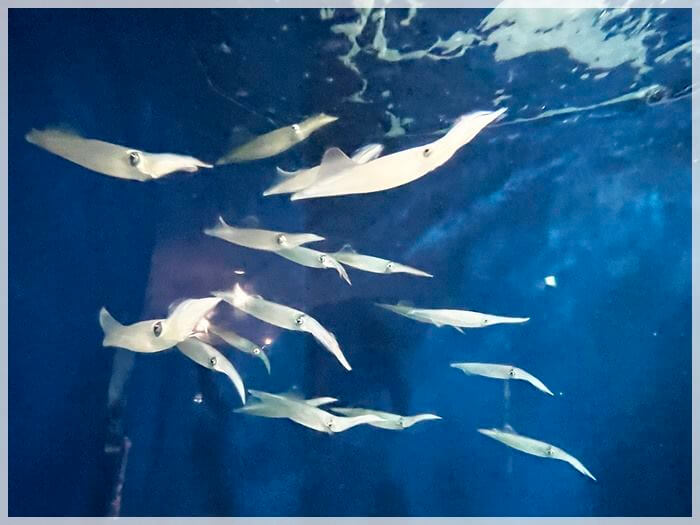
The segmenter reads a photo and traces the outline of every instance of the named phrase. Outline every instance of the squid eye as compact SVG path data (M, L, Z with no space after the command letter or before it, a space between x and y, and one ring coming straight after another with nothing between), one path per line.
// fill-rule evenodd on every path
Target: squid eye
M217 362L217 358L216 356L212 356L209 360L210 364L212 367L216 366Z
M425 148L423 151L423 156L425 157L429 157L431 155L432 151L430 148Z
M483 325L486 325L488 323L488 319L483 319L482 322Z
M287 243L287 239L285 235L283 234L279 234L277 237L277 242L279 245L283 245Z
M138 152L132 151L129 155L129 162L131 166L135 167L139 164L141 159L140 156Z
M401 417L398 422L400 427L405 428L405 421L403 417Z
M253 354L256 355L260 354L261 350L259 349L261 348L255 347L253 349Z
M160 321L156 321L158 322L155 322L152 328L152 330L155 336L158 337L162 334L162 322Z
M325 254L323 254L319 256L319 261L323 264L325 264L327 260L327 255Z
M295 319L295 323L299 326L301 326L304 322L304 315L300 315Z
M295 133L299 133L301 129L299 125L298 124L294 124L290 127L292 127L292 129Z
M551 446L549 446L548 448L547 446L546 453L549 457L550 456L553 454L553 450Z
M386 271L388 272L392 271L394 267L394 263L392 262L388 262L386 266Z
M512 377L514 377L515 373L514 369L511 368L509 372L509 376Z
M327 424L327 427L332 430L334 425L334 420L332 419L330 419Z

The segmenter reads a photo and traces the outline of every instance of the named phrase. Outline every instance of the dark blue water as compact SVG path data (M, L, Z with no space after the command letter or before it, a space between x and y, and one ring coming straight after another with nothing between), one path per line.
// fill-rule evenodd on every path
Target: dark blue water
M688 516L691 511L691 154L689 51L655 60L690 39L690 9L563 20L586 30L561 45L504 58L482 23L490 10L422 10L405 26L406 10L373 13L357 39L356 72L337 58L351 50L351 41L332 27L361 18L350 9L323 21L317 10L10 10L9 515L104 515L110 511L121 455L104 452L127 436L131 443L119 508L120 515L211 516L250 515ZM238 280L267 298L305 310L334 331L354 370L347 372L310 337L241 317L235 326L250 339L270 338L271 377L254 358L223 347L249 387L277 393L295 387L307 397L332 395L345 404L408 414L431 411L443 417L397 432L362 426L331 436L285 421L232 413L240 403L227 378L196 365L175 350L149 355L104 348L96 313L104 305L124 323L165 316L170 302L232 286ZM262 198L278 166L289 169L314 166L331 144L348 151L370 142L383 142L388 153L427 142L461 113L492 109L501 88L508 97L495 104L510 108L503 122L534 116L535 120L487 128L440 169L409 185L376 194L291 202L285 196ZM214 162L231 144L322 111L341 118L280 157L145 183L115 179L83 169L25 142L25 132L58 124L88 136L153 152L177 152ZM359 252L391 258L433 273L434 279L351 271L352 288L331 272L305 268L268 253L240 248L201 234L220 214L230 223L321 234L329 240L314 247L333 251L350 242ZM401 300L430 308L456 308L531 317L530 323L459 332L398 317L371 304ZM475 432L506 423L520 433L550 442L577 456L598 479L595 483L564 463L522 454ZM557 394L552 398L519 381L511 384L509 401L501 381L466 376L448 365L456 361L510 362L535 374ZM479 34L482 42L450 51L450 59L383 60L374 44L380 22L390 47L401 53L423 49L459 30ZM652 98L642 96L567 114L536 119L548 110L596 105L655 84L663 86ZM392 123L387 110L404 121L405 135L386 137ZM616 48L615 34L640 44ZM556 275L557 288L543 286L546 275ZM609 62L597 68L591 47ZM361 103L347 100L361 90L367 80Z

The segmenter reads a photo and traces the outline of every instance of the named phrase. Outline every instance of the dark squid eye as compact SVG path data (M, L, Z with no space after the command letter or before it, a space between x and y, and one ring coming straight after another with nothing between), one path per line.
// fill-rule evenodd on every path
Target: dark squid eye
M156 337L159 337L162 333L162 322L160 321L156 321L158 322L155 322L152 328L153 332Z
M510 369L509 374L510 377L514 377L515 373L514 369Z
M431 155L432 151L430 148L425 148L423 151L423 156L425 157L429 157Z
M277 236L277 242L279 245L283 245L287 243L287 239L285 235L283 234L281 234Z
M295 133L299 133L300 131L300 126L298 124L294 124L290 127L292 127L292 129Z
M304 317L305 316L301 315L297 317L296 316L295 323L299 326L301 326L304 322Z
M131 152L129 155L129 162L131 166L135 167L139 164L141 159L139 153L137 152Z
M319 256L319 261L323 264L325 264L327 260L327 256L324 254L323 254Z
M253 353L254 355L258 355L260 352L261 351L260 348L256 347L254 348L253 349Z
M209 362L212 367L216 366L217 362L217 358L216 356L212 356L209 360Z

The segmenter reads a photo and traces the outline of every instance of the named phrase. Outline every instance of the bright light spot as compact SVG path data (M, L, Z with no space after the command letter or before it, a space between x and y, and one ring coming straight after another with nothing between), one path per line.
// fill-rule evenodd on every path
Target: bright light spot
M266 345L268 345L272 344L273 340L272 339L268 337L269 338L265 338L264 343Z
M208 333L208 329L209 329L211 323L210 322L207 318L203 317L203 318L199 320L195 327L195 331L198 332Z
M193 398L193 402L196 404L201 404L203 401L203 396L201 393L197 393Z
M245 274L245 270L241 269L234 270L234 272L237 275L243 275Z
M555 276L551 275L546 277L545 278L545 284L548 286L552 287L556 287L558 285L557 284Z

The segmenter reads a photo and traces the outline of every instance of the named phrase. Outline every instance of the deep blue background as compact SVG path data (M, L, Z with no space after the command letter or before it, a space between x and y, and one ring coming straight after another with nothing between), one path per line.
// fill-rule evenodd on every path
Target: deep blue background
M419 134L446 126L438 119L490 108L497 89L507 88L510 113L525 105L557 108L602 102L628 92L636 71L624 64L599 83L579 81L569 73L577 64L562 50L535 53L507 62L495 62L491 50L482 46L453 61L378 62L357 56L370 82L366 105L343 100L360 87L360 79L337 59L349 43L329 30L331 24L356 18L350 10L323 22L315 10L300 11L16 10L10 11L10 202L9 515L104 515L114 482L114 464L102 451L116 420L131 441L121 515L690 515L691 506L690 98L653 106L638 100L581 113L578 119L553 118L485 130L443 168L408 186L370 195L296 202L260 195L274 177L274 166L292 169L314 165L329 144L348 150L382 140L390 152L433 139ZM354 370L349 374L308 336L274 330L222 306L220 312L252 340L272 336L270 378L258 361L224 348L251 388L280 392L294 386L308 396L333 395L343 403L404 413L433 412L445 418L398 433L364 426L330 437L284 421L232 414L239 401L225 377L208 372L175 352L137 356L120 405L108 411L107 394L115 349L103 348L96 312L105 304L123 322L164 316L171 301L234 285L240 266L248 272L241 280L266 298L304 309L335 332ZM171 151L214 161L232 141L273 129L266 116L283 126L321 110L341 118L282 157L144 184L101 176L44 152L23 140L28 129L59 124L93 137L154 152ZM435 279L367 274L349 269L354 286L348 288L334 273L303 268L270 254L241 249L200 234L221 213L227 220L283 230L317 232L329 240L315 247L332 251L349 242L360 252L391 258L435 273ZM528 324L459 332L413 322L374 307L371 302L403 300L427 307L454 307L533 318ZM596 484L564 464L520 454L476 433L476 428L504 425L572 452L599 478ZM541 378L558 395L551 399L525 384L513 384L508 408L502 382L466 376L448 366L451 361L513 362ZM407 33L426 46L440 35L475 26L489 11L420 11ZM675 60L642 74L638 85L662 84L672 93L690 84L690 69ZM660 23L667 36L657 55L690 38L690 10L672 10ZM414 136L384 139L389 124L380 92L390 88L398 115L415 117ZM237 93L257 116L226 99ZM557 289L540 285L549 273L558 276ZM387 15L396 25L406 12ZM232 54L216 49L224 41Z

